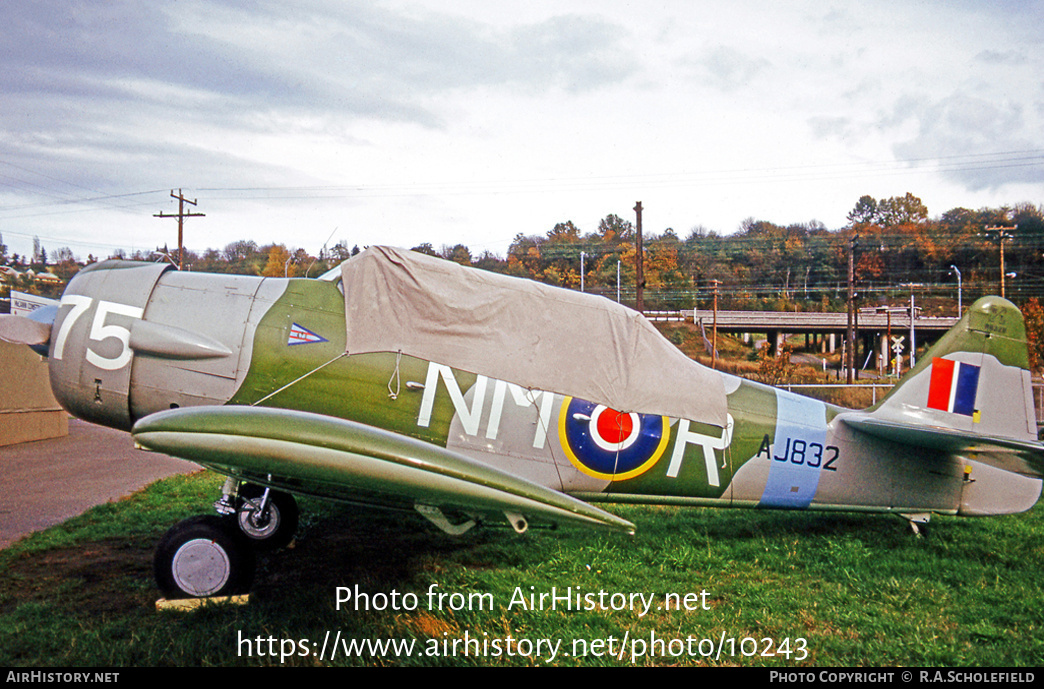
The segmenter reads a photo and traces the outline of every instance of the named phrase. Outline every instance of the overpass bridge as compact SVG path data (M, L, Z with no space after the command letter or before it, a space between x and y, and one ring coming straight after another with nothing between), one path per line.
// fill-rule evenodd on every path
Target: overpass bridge
M719 310L716 317L718 332L734 334L764 333L772 350L777 352L787 334L805 334L807 345L817 345L822 353L832 353L842 343L847 327L847 313L808 312L731 311ZM857 311L855 321L856 336L864 357L871 351L878 355L878 369L885 364L879 353L892 350L888 337L904 337L904 350L908 352L911 327L910 308L889 307L878 309L862 309ZM923 344L936 339L955 325L959 319L955 317L920 316L914 311L913 328L916 342ZM671 313L677 315L672 319L692 322L709 331L716 319L712 310L690 310ZM666 312L648 312L647 316L652 320L671 319Z

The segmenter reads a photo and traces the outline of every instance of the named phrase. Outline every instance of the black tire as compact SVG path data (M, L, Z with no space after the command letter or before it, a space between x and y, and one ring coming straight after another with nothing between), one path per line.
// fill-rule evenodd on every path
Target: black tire
M253 551L232 520L212 515L205 515L186 519L168 530L158 543L154 558L154 573L159 588L168 599L234 595L247 592L253 580L255 569L255 557Z
M238 491L240 499L236 515L236 521L242 534L259 550L273 550L284 547L292 541L299 522L299 509L293 495L275 490L270 491L268 505L263 517L258 516L258 510L265 488L256 484L243 484Z

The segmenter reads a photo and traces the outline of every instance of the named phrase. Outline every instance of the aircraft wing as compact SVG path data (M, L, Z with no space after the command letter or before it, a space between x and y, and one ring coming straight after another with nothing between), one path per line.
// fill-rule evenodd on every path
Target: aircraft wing
M878 418L859 412L841 414L838 419L854 429L875 437L911 446L957 454L1006 470L1037 477L1044 477L1044 443L1035 441L987 435L936 426L916 424Z
M229 406L183 408L155 413L138 421L131 430L137 444L146 449L194 461L223 473L267 477L288 490L354 501L379 503L377 496L408 504L492 515L519 514L551 521L603 527L634 534L634 524L577 499L432 444L356 422L307 412L255 407Z

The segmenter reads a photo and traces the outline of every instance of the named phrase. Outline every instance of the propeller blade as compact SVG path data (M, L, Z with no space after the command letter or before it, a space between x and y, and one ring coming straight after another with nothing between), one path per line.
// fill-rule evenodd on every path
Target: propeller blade
M51 324L37 321L24 316L0 314L0 340L14 344L35 345L42 345L48 343L51 330Z

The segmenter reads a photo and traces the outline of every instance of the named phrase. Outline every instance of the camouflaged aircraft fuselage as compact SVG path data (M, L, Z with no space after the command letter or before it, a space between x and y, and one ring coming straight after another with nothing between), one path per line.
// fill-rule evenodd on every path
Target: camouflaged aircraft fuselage
M345 353L345 299L338 282L182 273L154 265L110 264L81 271L63 296L50 343L52 386L60 402L78 417L134 432L147 447L189 458L225 474L295 492L376 505L411 507L418 498L394 480L384 483L381 468L366 468L350 483L335 459L317 459L318 449L336 444L337 430L324 430L311 415L343 419L436 446L540 486L589 501L916 513L980 514L1022 511L1037 501L1041 480L978 461L975 449L905 443L899 434L869 434L843 421L850 410L722 373L728 406L726 427L703 421L610 409L598 402L523 387L497 378L497 370L470 372L395 352ZM232 448L200 450L162 443L163 411L214 405L303 412L307 415L257 416L234 429L237 437L263 436L286 452L259 448L247 462ZM1006 350L981 352L976 365L991 373L1006 371L1022 385L1024 364ZM979 384L979 406L988 415L986 402L1004 404L987 385ZM933 359L926 356L915 373L927 387ZM1020 387L1007 407L1023 408L1025 395ZM204 432L210 421L201 417L196 422Z

